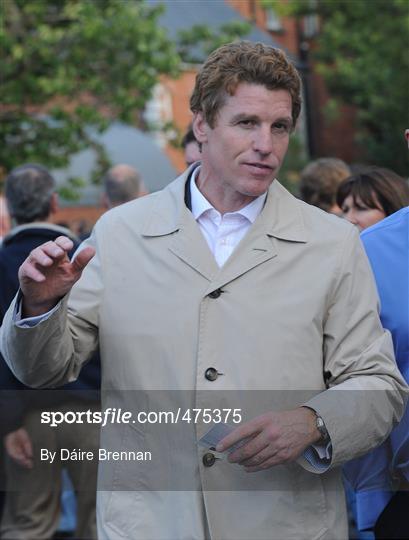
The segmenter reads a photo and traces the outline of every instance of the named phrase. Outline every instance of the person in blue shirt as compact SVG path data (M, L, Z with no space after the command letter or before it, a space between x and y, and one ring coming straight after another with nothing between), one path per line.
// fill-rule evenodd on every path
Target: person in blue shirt
M356 491L357 513L357 523L360 530L373 529L376 538L409 538L409 409L408 407L400 423L392 432L389 438L379 447L362 457L348 463L343 470ZM409 205L365 230L361 236L376 279L381 305L381 319L385 328L389 329L392 335L397 363L404 378L409 382Z

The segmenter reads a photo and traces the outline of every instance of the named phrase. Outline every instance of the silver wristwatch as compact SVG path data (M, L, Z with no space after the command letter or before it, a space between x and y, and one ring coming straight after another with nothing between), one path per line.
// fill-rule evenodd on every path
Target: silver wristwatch
M330 437L328 431L322 418L322 417L317 414L316 415L316 427L318 431L319 431L321 435L321 440L318 442L327 443L330 439Z

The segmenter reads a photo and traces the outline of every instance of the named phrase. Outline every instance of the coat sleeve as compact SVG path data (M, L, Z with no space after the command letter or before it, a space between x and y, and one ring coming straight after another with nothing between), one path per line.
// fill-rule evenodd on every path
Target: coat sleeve
M378 313L378 299L372 273L357 232L352 228L344 241L337 273L334 277L328 297L323 330L323 367L328 389L312 398L305 405L312 408L323 418L332 441L332 458L330 466L336 466L367 452L382 442L402 416L408 393L408 389L396 366L390 333L382 328ZM300 461L304 467L311 470L309 465Z
M96 249L96 254L84 270L82 275L69 294L61 302L53 314L33 327L20 328L14 323L16 306L19 301L19 293L14 299L5 315L0 332L0 343L2 353L11 370L20 381L29 386L38 388L59 386L76 380L83 365L98 346L98 324L99 308L104 288L101 261L101 248L98 243L95 231L91 237L82 244L79 249L89 245ZM68 301L70 296L75 296L75 302Z

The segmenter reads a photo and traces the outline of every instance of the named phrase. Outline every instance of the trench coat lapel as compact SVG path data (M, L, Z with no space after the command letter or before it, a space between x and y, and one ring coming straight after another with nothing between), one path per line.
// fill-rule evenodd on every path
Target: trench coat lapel
M219 269L219 273L215 278L208 292L215 289L221 288L230 282L256 267L276 257L277 251L272 239L268 237L262 224L256 224L256 221L251 228L226 262L223 267Z
M142 235L147 236L169 236L169 242L168 249L183 262L193 268L209 281L213 280L220 270L210 250L206 241L190 211L185 205L185 186L194 168L194 166L173 182L158 195L158 200L150 219L145 225Z
M299 202L276 181L271 185L263 211L222 268L219 268L199 228L190 211L185 204L184 191L186 183L193 169L189 169L159 194L157 204L149 220L142 231L144 236L162 236L169 235L170 239L168 249L183 262L193 268L209 281L209 292L224 285L263 263L277 257L277 248L273 238L293 242L307 242L307 237Z
M212 289L220 288L252 269L274 258L279 254L276 239L292 242L307 242L307 236L299 203L278 181L274 181L269 190L265 205L261 213L220 271L214 283L211 284Z
M174 236L173 240L169 248L177 257L200 273L211 282L220 270L200 229L189 210L186 207L181 216L180 228Z

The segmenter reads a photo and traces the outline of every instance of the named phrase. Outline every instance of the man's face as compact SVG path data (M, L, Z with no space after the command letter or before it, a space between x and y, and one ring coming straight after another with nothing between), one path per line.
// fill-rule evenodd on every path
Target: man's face
M197 114L193 123L196 139L202 143L202 168L199 175L198 186L206 198L221 212L226 212L238 210L267 191L277 174L287 151L292 124L292 98L287 90L270 90L259 84L240 83L233 96L226 96L225 104L219 109L213 129L204 119L202 113Z

